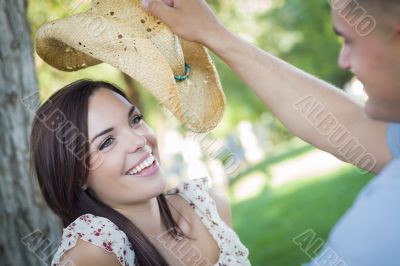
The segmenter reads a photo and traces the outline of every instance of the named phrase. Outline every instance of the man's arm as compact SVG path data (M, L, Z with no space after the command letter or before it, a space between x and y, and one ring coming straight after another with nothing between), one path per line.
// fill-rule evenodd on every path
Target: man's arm
M344 93L330 84L314 77L252 45L229 31L219 22L203 0L164 0L167 4L155 0L149 2L148 11L163 20L172 30L183 38L201 43L209 48L228 64L240 77L261 99L292 133L320 149L328 152L345 161L359 166L369 171L378 172L392 159L386 141L386 133L387 123L372 120L366 116L362 106L354 101Z

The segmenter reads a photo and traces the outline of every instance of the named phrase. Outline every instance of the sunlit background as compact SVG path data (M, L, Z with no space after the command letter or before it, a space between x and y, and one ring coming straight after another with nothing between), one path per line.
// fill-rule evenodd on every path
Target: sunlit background
M164 171L171 187L183 180L208 176L211 184L226 192L231 202L233 213L233 226L244 244L249 248L252 265L298 265L311 259L308 254L303 253L293 242L293 238L310 228L315 231L318 237L326 239L331 228L351 204L361 187L367 183L372 176L363 174L355 168L343 163L332 156L317 150L289 133L261 102L225 64L213 55L225 92L228 105L223 119L217 128L206 134L194 134L189 132L173 117L166 112L145 89L118 70L105 64L70 73L59 71L47 65L35 53L36 67L42 101L61 87L80 78L88 78L106 80L119 85L140 108L150 126L154 129L158 137ZM307 71L344 89L361 102L366 100L362 85L347 72L341 71L337 66L337 57L341 47L340 41L333 33L330 18L328 1L314 0L244 0L238 1L226 0L208 1L225 25L259 47ZM29 19L32 30L32 38L40 25L54 19L80 12L86 9L89 1L69 0L29 0ZM264 87L268 91L268 82Z

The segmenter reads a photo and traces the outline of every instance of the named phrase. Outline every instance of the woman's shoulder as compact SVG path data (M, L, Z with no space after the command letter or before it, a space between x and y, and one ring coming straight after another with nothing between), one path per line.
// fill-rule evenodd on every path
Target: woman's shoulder
M176 199L180 196L181 197L181 201L186 202L186 209L193 209L190 211L200 218L200 220L216 241L220 249L222 252L218 263L222 265L250 265L248 259L248 250L241 242L238 236L231 227L231 214L229 201L225 195L218 190L209 187L207 177L204 178L196 179L185 181L169 191L170 194L174 194ZM200 228L195 226L193 230L199 229Z
M105 255L114 254L121 265L130 265L134 260L134 253L133 248L125 233L116 226L113 222L106 218L89 214L83 214L65 228L64 228L60 246L53 259L52 265L58 265L62 257L70 250L74 250L73 254L77 255L82 254L90 254L88 253L82 252L81 246L86 251L85 248L90 248L94 251L103 252ZM85 241L82 245L81 241Z
M203 177L201 178L188 180L181 183L177 186L167 192L167 195L180 195L193 209L197 208L206 213L207 215L215 217L216 215L222 219L227 225L231 226L231 213L229 201L225 195L221 192L213 188L209 187L208 177Z
M108 252L104 249L83 240L79 238L76 243L75 246L66 251L63 255L59 263L52 262L52 265L87 265L110 266L121 266L121 263L116 256L112 252Z
M208 190L211 197L215 203L218 212L222 220L230 227L232 227L232 219L230 202L229 201L225 194L220 191L212 188Z

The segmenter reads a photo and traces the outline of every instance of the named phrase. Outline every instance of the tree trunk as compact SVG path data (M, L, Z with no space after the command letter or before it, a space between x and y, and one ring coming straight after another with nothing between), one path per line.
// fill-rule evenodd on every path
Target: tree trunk
M1 152L0 165L0 264L17 266L32 265L48 265L58 243L61 231L59 220L49 211L40 195L37 184L28 170L29 158L29 136L33 113L38 107L39 97L35 72L31 36L26 16L27 6L27 0L0 0L0 135L0 148Z

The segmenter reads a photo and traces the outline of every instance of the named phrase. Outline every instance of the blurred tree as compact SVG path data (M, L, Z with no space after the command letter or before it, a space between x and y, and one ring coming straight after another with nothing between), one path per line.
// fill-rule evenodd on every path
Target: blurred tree
M259 47L318 77L328 81L341 88L351 78L351 74L338 68L337 59L341 44L333 32L330 16L330 8L327 1L313 0L306 1L300 0L247 0L242 2L234 1L218 1L208 0L225 25ZM219 59L215 59L216 63L229 104L224 118L225 122L224 132L229 132L231 128L244 119L252 121L258 121L263 113L268 112L268 110L253 92ZM278 129L274 133L277 139L285 140L291 136L284 127L274 118L272 128ZM241 6L245 4L246 7L257 6L262 8L249 8L245 9ZM268 89L267 82L264 89Z
M351 77L351 73L338 69L337 60L341 45L338 39L333 32L333 28L330 13L330 7L328 1L312 0L305 1L301 0L274 0L272 9L260 14L257 19L257 25L261 31L257 38L257 42L262 48L267 50L279 57L316 76L332 83L341 88Z
M1 135L0 142L2 156L0 160L0 207L1 211L0 224L0 257L1 265L39 265L39 260L46 261L51 253L61 231L59 222L51 213L45 205L40 195L37 185L30 176L28 169L29 155L29 147L28 143L30 127L33 116L32 112L38 103L38 93L32 51L31 35L26 17L27 0L1 0L0 5L0 27L2 35L0 39L0 122Z

